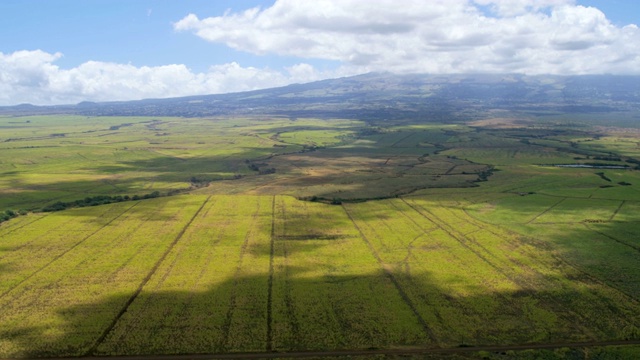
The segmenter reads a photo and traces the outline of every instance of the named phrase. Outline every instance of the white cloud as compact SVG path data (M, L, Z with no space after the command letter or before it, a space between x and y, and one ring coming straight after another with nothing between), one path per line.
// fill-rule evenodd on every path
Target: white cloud
M20 51L9 54L0 54L0 105L11 105L21 103L29 103L42 105L55 104L70 104L82 101L109 101L172 97L242 91L285 85L295 82L305 82L352 74L343 69L326 72L318 71L311 66L303 63L281 70L265 68L243 67L236 62L213 66L206 72L196 74L184 65L169 65L153 67L137 67L132 65L90 61L70 69L61 69L53 63L63 55L59 53L51 54L36 49L36 51Z
M174 24L175 31L189 31L204 39L250 53L289 56L302 59L300 64L280 69L244 67L236 62L214 65L204 72L194 72L182 63L151 67L91 61L70 69L60 68L54 63L64 55L36 50L0 54L0 106L21 103L46 104L65 104L83 101L105 101L171 97L250 90L376 71L441 73L471 73L486 72L540 74L640 74L640 30L637 25L615 26L596 8L576 5L574 0L402 0L378 0L374 3L357 0L277 0L271 7L250 9L236 13L228 11L222 16L201 19L192 13ZM321 72L306 63L306 59L326 59L341 62L341 67Z
M375 4L356 0L279 0L267 9L254 8L238 13L228 12L221 16L200 19L192 13L173 25L176 31L190 31L201 38L254 54L273 54L298 57L337 60L359 72L386 70L400 72L461 73L470 72L515 72L531 74L575 74L600 73L639 74L640 70L640 31L637 26L616 27L596 8L579 6L572 0L410 0L400 2L393 0L377 0Z

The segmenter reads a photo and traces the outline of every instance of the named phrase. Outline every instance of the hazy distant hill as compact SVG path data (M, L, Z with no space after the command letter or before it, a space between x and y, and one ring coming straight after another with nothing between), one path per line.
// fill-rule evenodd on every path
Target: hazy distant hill
M440 119L444 117L450 120L460 117L468 118L478 111L497 109L535 113L572 112L635 111L640 110L640 76L614 76L608 75L564 76L484 75L397 75L385 73L372 73L363 75L247 92L162 99L101 103L85 102L75 105L39 107L24 105L0 108L0 114L69 113L87 115L119 115L182 116L189 117L219 115L266 114L272 115L358 118L368 120L425 117Z

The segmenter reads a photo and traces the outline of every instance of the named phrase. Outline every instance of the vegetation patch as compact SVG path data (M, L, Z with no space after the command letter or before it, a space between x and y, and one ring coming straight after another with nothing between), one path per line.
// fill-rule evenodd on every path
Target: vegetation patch
M490 358L567 358L588 353L562 344L587 343L589 356L634 357L631 348L594 346L613 341L640 341L640 271L637 264L639 250L640 173L633 168L640 155L635 134L603 129L576 114L576 126L569 126L565 118L548 115L518 120L521 113L469 125L433 122L429 119L365 122L294 117L226 118L183 118L36 116L19 121L0 117L0 209L39 209L43 212L3 211L0 235L0 358L65 357L308 351L332 349L465 349L470 346L556 345L555 349L485 351L468 355ZM577 164L581 167L541 166L537 164Z

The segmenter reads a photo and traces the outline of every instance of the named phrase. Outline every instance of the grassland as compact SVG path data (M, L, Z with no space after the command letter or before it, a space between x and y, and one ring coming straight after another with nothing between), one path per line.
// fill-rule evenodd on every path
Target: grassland
M133 355L416 348L449 349L464 346L496 346L586 343L640 339L639 233L640 185L636 129L619 127L603 128L596 122L570 127L562 120L546 118L542 122L496 119L464 125L418 124L372 128L358 121L275 118L219 119L54 117L0 117L0 209L37 210L56 201L72 201L98 195L133 195L159 191L163 197L44 213L35 211L0 223L0 358L112 355ZM511 351L506 356L525 358L632 358L639 354L637 347L591 347L562 350ZM560 168L555 164L590 164L627 165L622 169ZM502 358L491 352L451 355L475 358Z

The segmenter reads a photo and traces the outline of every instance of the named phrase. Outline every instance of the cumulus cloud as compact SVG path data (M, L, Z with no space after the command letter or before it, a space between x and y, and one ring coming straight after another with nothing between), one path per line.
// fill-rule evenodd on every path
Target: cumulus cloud
M50 54L40 50L33 51L19 51L9 54L0 53L0 105L12 105L20 103L29 103L42 105L57 104L70 104L82 101L108 101L171 97L244 91L284 85L296 82L305 82L350 74L340 69L326 72L318 71L308 64L302 63L279 70L265 68L243 67L235 62L212 66L207 72L195 73L184 65L179 64L151 67L93 61L86 62L74 68L63 70L53 63L63 55L59 53Z
M211 42L223 44L234 49L259 55L280 55L302 59L299 64L284 68L244 67L237 63L216 64L204 72L194 72L182 63L151 67L93 61L89 61L70 69L59 68L55 62L64 55L36 50L0 54L0 106L21 103L46 104L65 104L83 101L105 101L171 97L250 90L376 71L436 73L487 73L562 74L640 74L640 30L637 25L614 26L598 8L577 5L574 0L382 0L373 3L358 0L277 0L271 7L254 8L201 19L195 14L190 14L173 24L174 30L192 33ZM337 69L321 71L308 64L306 59L334 60L341 64Z
M274 54L299 57L337 60L360 72L385 70L399 72L457 73L482 72L514 72L530 74L578 74L599 73L640 74L640 30L633 24L623 27L614 26L599 9L574 4L573 0L409 0L399 3L395 0L377 0L374 5L358 0L278 0L270 8L254 8L235 13L228 12L221 16L201 19L192 13L173 24L176 31L189 31L210 42L221 43L235 49L261 55Z

